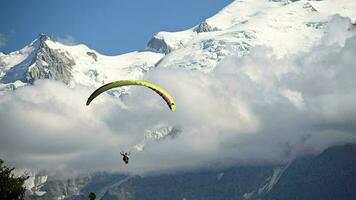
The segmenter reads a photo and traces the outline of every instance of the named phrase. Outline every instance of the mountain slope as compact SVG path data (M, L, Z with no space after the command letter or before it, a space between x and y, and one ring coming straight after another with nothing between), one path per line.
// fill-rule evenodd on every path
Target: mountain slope
M332 16L336 14L356 20L356 3L346 0L338 2L328 0L320 1L310 1L304 0L293 2L285 1L251 0L249 1L234 1L216 15L204 21L199 25L185 31L177 32L159 32L148 44L148 49L168 54L156 65L160 67L179 67L209 71L213 69L221 60L227 56L232 55L242 56L248 54L251 48L258 45L263 45L273 49L275 56L282 56L308 50L319 42L323 35L327 32L326 27ZM205 31L197 32L197 28L204 26Z
M165 175L161 175L142 177L134 177L117 187L111 189L103 196L102 200L115 200L120 199L131 200L135 199L139 200L152 199L170 199L174 200L189 199L223 200L236 199L242 199L243 194L254 189L264 182L272 172L272 167L263 167L250 166L246 167L239 167L221 170L222 171L208 171L181 173Z
M39 79L49 79L61 81L68 85L72 86L78 84L97 87L105 83L121 79L138 79L143 76L143 73L153 66L164 55L150 52L133 52L117 56L105 56L91 49L84 45L67 46L53 40L48 35L40 34L38 38L22 49L7 55L3 54L0 55L0 90L11 89L30 84Z
M350 200L355 199L356 194L354 189L356 185L355 177L356 175L356 145L344 145L330 148L321 153L320 155L297 159L287 166L279 175L280 176L269 190L264 190L264 184L268 183L272 180L277 168L270 166L257 166L237 167L218 171L202 172L196 172L172 175L163 175L143 177L138 177L126 182L118 187L110 190L101 200L136 199L226 199L262 199L266 200L273 199L337 199Z
M309 200L316 199L337 199L341 200L356 199L356 192L354 188L356 187L356 145L346 145L344 146L339 146L328 149L318 156L316 157L311 157L301 158L297 160L291 165L289 167L274 187L272 191L267 194L264 199L268 200L297 199Z
M199 24L187 30L176 32L159 32L149 41L146 48L149 51L134 52L117 56L105 56L83 45L67 46L53 40L42 34L29 45L18 51L6 55L0 53L0 90L9 90L33 82L38 79L49 79L60 80L69 85L79 84L96 87L104 83L119 79L136 79L142 77L144 73L154 66L159 67L182 68L194 70L211 71L221 60L230 55L241 56L249 54L250 49L256 46L261 45L271 48L276 56L290 55L297 52L306 51L317 44L327 31L327 25L335 14L350 18L352 21L356 21L356 2L349 0L344 0L336 2L331 0L315 1L302 0L293 2L286 0L253 0L245 1L235 0L217 14L203 21Z
M335 199L350 200L355 199L355 189L356 184L355 180L356 174L356 145L344 145L327 149L319 155L296 159L288 165L281 168L277 166L246 166L204 171L183 172L159 175L141 176L129 176L117 174L99 173L90 176L86 176L79 178L64 180L48 180L41 189L49 192L42 196L30 195L29 199L43 200L56 199L60 197L67 199L85 200L90 192L95 192L100 200L129 200L134 199L138 200L151 199L218 199L253 200L261 199L265 200L274 199ZM275 175L280 176L275 180ZM266 186L272 186L267 189Z

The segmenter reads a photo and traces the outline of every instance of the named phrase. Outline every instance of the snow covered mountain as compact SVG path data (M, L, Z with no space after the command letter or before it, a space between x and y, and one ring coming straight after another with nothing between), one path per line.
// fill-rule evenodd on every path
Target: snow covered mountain
M11 90L24 85L31 84L36 80L41 79L49 79L61 81L68 85L73 86L77 84L81 84L87 86L100 86L104 83L121 79L138 79L143 76L143 73L153 67L156 62L162 58L163 54L144 51L142 52L132 52L127 54L116 56L105 56L91 49L84 45L78 45L70 46L64 45L52 39L48 36L44 34L40 34L38 38L22 49L11 53L7 55L0 53L0 90Z
M249 53L249 49L257 45L262 45L272 48L276 56L281 56L307 50L317 43L327 31L326 26L334 14L350 18L354 22L356 18L356 1L348 0L333 1L329 0L318 1L306 0L295 1L283 0L251 0L245 1L235 0L217 14L203 21L199 24L187 30L176 32L158 32L148 43L146 51L133 52L117 56L105 56L83 45L67 46L53 40L44 34L40 34L38 38L22 49L8 54L0 53L0 90L10 90L33 82L38 79L49 79L60 80L69 85L82 84L88 86L97 86L117 79L137 79L142 77L144 73L154 66L159 67L177 67L195 70L211 71L222 59L229 55L243 56Z
M356 20L356 2L347 0L337 1L326 0L322 1L312 1L302 0L293 2L285 0L261 0L263 1L252 0L244 1L236 0L222 10L217 14L203 21L202 23L187 30L178 32L159 32L148 44L147 49L152 51L168 54L156 65L160 67L182 67L192 69L201 69L205 71L210 71L225 57L229 55L235 55L242 56L248 54L251 47L258 45L263 45L273 49L274 53L278 56L281 56L302 51L306 51L318 43L320 39L326 32L325 28L332 16L336 14Z

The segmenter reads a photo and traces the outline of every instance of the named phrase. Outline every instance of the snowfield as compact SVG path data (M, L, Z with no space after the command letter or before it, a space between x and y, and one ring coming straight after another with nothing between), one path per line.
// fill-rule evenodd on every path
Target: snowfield
M35 79L53 79L63 81L73 87L77 84L93 87L98 87L105 83L121 79L138 79L142 78L145 72L155 65L163 56L162 54L145 51L138 52L138 51L116 56L104 56L82 44L71 46L65 45L53 40L44 34L40 34L38 38L22 49L7 55L3 54L0 55L0 89L17 88L33 82ZM39 73L34 75L32 70L36 68ZM55 71L58 76L53 76ZM62 68L68 70L62 70L57 68Z

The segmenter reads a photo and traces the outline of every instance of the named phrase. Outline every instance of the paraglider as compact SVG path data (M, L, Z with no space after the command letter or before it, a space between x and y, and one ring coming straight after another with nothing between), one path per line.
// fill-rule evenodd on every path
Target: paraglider
M124 152L120 152L120 153L123 157L123 162L124 160L125 164L128 164L130 153L125 152L124 154Z
M104 92L113 88L125 86L136 85L143 86L148 88L152 90L162 97L170 109L170 110L174 112L176 110L176 106L175 102L173 98L166 90L159 86L155 84L142 80L122 80L120 81L112 82L104 85L99 88L92 93L88 99L86 103L87 106L99 95Z
M176 106L175 102L173 98L166 90L159 86L153 83L147 81L141 80L119 80L121 81L112 82L104 85L95 90L89 97L86 103L87 106L98 96L102 93L108 90L115 88L124 86L137 85L146 87L152 90L162 97L163 99L166 103L171 111L173 112L176 110ZM123 161L127 164L128 164L130 153L124 152L120 152L120 153L123 157Z

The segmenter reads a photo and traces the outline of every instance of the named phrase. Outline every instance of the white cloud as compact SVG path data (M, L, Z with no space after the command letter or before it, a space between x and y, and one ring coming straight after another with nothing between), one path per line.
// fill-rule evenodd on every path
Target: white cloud
M336 26L327 33L338 32L340 43L329 43L326 35L323 42L308 52L281 58L271 57L270 49L263 47L255 47L248 56L237 58L233 56L227 58L211 73L205 73L180 69L157 69L147 74L146 79L163 86L173 95L177 103L177 112L170 112L162 100L153 92L145 88L133 87L123 104L114 98L104 95L94 101L88 108L84 104L93 88L77 87L71 89L62 84L51 81L38 81L34 86L22 88L0 99L0 156L21 166L52 169L97 170L110 170L139 173L143 172L171 170L199 167L209 167L263 163L282 163L301 155L317 153L332 145L356 141L356 70L355 66L356 44L355 32L342 26ZM180 126L181 132L176 138L147 143L144 152L133 152L130 165L124 165L118 152L131 148L143 140L146 132L162 125Z
M70 35L66 35L64 36L60 37L62 36L60 36L53 38L57 41L65 45L76 45L77 43L74 37Z
M304 105L304 101L302 96L300 92L291 90L289 89L285 89L287 90L283 90L282 89L281 94L284 96L295 106L300 109L302 109Z

